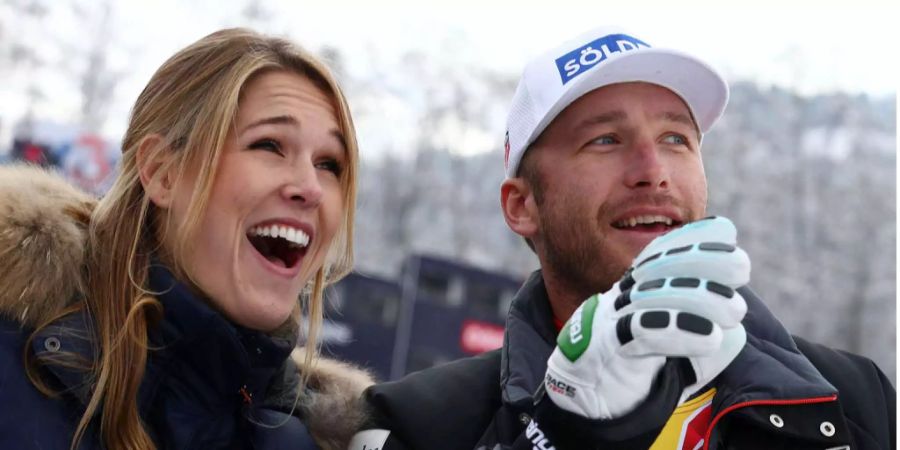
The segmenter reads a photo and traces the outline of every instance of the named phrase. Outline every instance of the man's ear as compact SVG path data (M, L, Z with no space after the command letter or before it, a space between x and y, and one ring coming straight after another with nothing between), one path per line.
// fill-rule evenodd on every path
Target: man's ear
M524 238L531 239L535 236L538 230L539 220L533 192L523 178L518 177L505 180L501 186L501 206L506 223L512 230Z
M152 134L143 138L137 150L136 158L137 168L143 188L152 202L159 208L166 209L171 205L172 201L175 182L175 167L171 162L174 157L171 147L166 144L164 138L157 134Z

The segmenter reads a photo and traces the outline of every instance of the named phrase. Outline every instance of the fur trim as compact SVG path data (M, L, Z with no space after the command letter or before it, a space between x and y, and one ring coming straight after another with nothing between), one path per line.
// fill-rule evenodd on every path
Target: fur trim
M364 370L347 363L321 357L317 357L312 367L308 369L308 384L306 394L301 400L301 412L305 423L316 442L324 450L342 450L347 448L352 437L362 426L367 418L367 408L362 397L363 391L374 383L372 376ZM292 353L292 357L297 367L303 367L305 349L299 348Z
M82 292L83 286L82 272L89 219L96 202L95 198L78 190L57 174L35 166L25 165L0 166L0 314L31 328L62 309Z

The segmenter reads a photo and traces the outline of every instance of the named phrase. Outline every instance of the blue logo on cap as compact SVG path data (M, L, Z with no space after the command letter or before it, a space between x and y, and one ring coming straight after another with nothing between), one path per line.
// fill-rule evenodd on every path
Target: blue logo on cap
M592 41L562 56L555 61L564 85L580 74L609 58L613 54L642 48L649 48L650 45L629 35L621 34L611 34Z

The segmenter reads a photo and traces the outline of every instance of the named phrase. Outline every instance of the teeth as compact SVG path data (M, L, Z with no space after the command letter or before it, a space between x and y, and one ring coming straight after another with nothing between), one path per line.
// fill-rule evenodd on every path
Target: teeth
M673 221L669 218L661 215L643 215L624 219L615 223L616 226L623 227L634 227L640 224L645 224L662 223L668 226L671 226Z
M291 243L291 246L298 247L304 247L308 245L309 241L309 237L303 230L287 226L272 225L263 227L258 226L253 228L248 232L252 236L258 236L279 238L284 239Z

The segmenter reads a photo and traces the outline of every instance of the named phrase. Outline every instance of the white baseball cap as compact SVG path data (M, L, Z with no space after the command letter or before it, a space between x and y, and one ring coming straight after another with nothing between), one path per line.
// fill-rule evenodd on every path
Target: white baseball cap
M505 150L506 178L515 177L524 152L563 109L582 96L603 86L627 82L647 82L667 88L683 99L702 133L707 132L724 111L729 95L728 86L720 74L708 64L681 51L653 47L619 27L601 27L582 34L535 58L525 67L513 99L507 123Z

